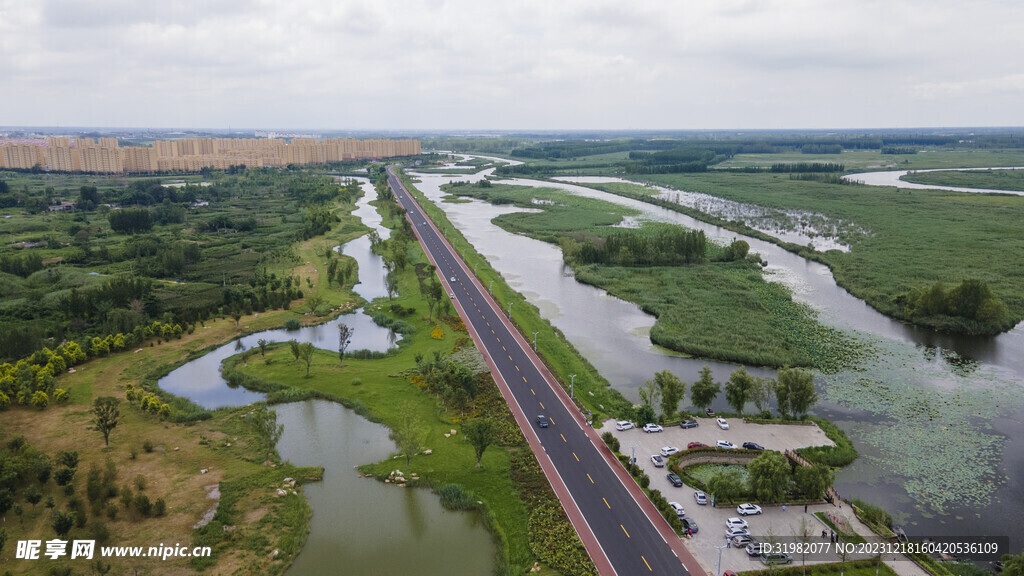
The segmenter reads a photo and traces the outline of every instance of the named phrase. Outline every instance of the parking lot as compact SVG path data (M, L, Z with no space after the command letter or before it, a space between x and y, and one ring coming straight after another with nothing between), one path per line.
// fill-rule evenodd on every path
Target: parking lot
M719 440L727 440L739 446L748 441L756 442L768 449L780 451L797 449L810 446L835 445L818 426L763 424L746 423L738 419L728 419L729 430L720 429L714 418L697 418L699 427L684 430L677 426L667 427L661 433L645 433L639 428L623 431L616 431L614 421L605 421L603 430L608 430L619 439L622 453L630 456L635 451L637 462L651 478L650 488L659 490L668 500L680 503L684 507L686 517L696 521L700 531L691 539L684 539L687 545L711 571L715 569L718 559L718 547L725 543L726 519L739 516L735 506L713 507L709 496L707 505L698 505L694 498L694 489L685 485L680 488L673 487L666 477L667 468L655 468L650 456L659 453L662 447L673 446L685 452L688 443L697 441L712 447ZM812 513L819 511L836 510L830 505L824 503L810 506L805 514L803 505L787 507L784 512L781 506L765 506L761 515L745 516L754 541L764 541L771 537L782 539L801 535L805 529L813 541L819 541L823 525ZM722 551L722 570L744 571L764 568L756 559L748 557L744 549L731 547ZM794 563L799 563L801 558L794 558Z

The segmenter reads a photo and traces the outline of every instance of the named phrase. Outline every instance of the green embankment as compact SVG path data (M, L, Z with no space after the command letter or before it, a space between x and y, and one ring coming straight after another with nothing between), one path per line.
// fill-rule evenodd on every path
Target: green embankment
M793 301L787 287L764 280L759 265L749 261L717 262L722 248L709 243L707 262L677 266L634 267L590 264L575 267L577 280L599 287L618 297L635 303L658 319L649 336L653 342L669 349L701 357L767 366L813 366L828 372L855 364L862 351L859 345L839 331L817 323L813 309ZM577 237L581 233L604 235L625 216L635 216L638 212L607 202L579 197L554 189L491 184L487 185L449 185L444 189L453 194L536 209L541 212L504 214L495 219L495 223L508 231L555 243L564 237ZM645 224L639 233L655 230L664 225Z
M910 173L902 177L901 180L928 185L932 185L1000 190L1024 191L1024 170L978 170L962 171L950 170L948 171Z
M1024 266L1024 197L922 190L900 190L888 187L846 186L790 179L786 174L708 174L646 175L643 180L682 190L701 192L731 200L786 210L807 210L856 224L867 233L846 233L841 239L852 247L849 252L816 252L790 244L785 247L830 266L838 284L886 315L942 330L977 333L996 333L1009 329L1024 318L1024 277L1019 272ZM952 316L906 316L896 299L914 289L926 290L941 281L950 289L966 278L984 281L1009 310L1004 320L994 323L967 322ZM688 208L677 208L682 212L746 233L750 230L740 223L724 223ZM654 191L638 186L629 191L598 185L608 191L650 200Z

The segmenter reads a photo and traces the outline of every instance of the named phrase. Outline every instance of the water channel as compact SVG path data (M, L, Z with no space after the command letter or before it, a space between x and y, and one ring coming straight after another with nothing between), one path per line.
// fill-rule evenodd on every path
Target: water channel
M788 284L797 299L817 309L820 321L865 339L879 350L878 359L858 370L817 378L821 400L813 412L830 418L850 434L862 457L838 474L836 485L843 497L859 497L888 508L912 536L1003 533L1024 511L1024 483L1016 472L1024 468L1024 425L1019 416L1024 378L1024 328L990 338L973 338L941 334L899 323L881 314L836 285L829 269L766 242L743 236L666 209L568 183L515 179L502 182L525 186L549 187L634 208L646 219L669 222L704 231L709 238L722 244L743 238L769 262L766 278ZM693 383L701 366L710 365L718 381L725 381L735 365L685 358L651 345L647 334L655 320L633 304L611 297L599 289L577 283L562 262L558 247L504 231L490 221L498 215L522 209L477 202L446 203L440 185L453 180L477 180L489 174L489 170L470 176L418 174L417 188L444 210L452 222L507 281L541 311L619 391L635 401L637 387L657 370L669 369L685 381ZM1011 538L1013 549L1019 549L1024 540L1020 535ZM714 408L725 409L721 396Z
M1019 170L1023 167L992 167L990 168L952 168L936 169L868 172L849 174L842 177L845 179L855 181L874 186L890 186L907 189L919 189L946 190L973 193L993 193L1019 195L1024 195L1023 191L1001 190L947 186L924 184L906 181L901 178L911 172L919 173L945 171Z
M410 574L475 576L492 572L494 547L489 533L475 514L444 511L436 495L426 490L406 489L359 477L354 466L383 459L397 450L388 437L388 428L364 419L343 406L328 401L307 401L275 406L284 433L277 447L282 458L300 466L324 466L324 480L303 487L314 513L308 540L288 573L306 576L345 573L372 575ZM244 405L264 399L264 395L228 385L219 372L223 359L257 345L257 340L310 342L320 349L338 350L338 322L355 328L350 350L367 349L381 352L395 346L400 336L375 324L362 309L323 324L290 331L278 328L242 337L174 370L159 381L160 388L210 409ZM386 272L380 257L372 253L366 234L338 248L342 253L357 259L360 282L354 290L367 301L385 295L384 280ZM385 239L391 232L381 225L382 218L370 203L377 195L368 180L359 179L364 194L353 213Z

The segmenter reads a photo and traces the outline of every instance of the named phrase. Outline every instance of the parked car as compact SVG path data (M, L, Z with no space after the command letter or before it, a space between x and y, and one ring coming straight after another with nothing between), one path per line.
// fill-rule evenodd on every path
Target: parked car
M679 448L671 446L666 446L661 449L660 452L663 457L668 457L675 453L679 452Z
M745 550L747 555L751 557L759 557L762 551L763 543L752 542L746 546Z
M628 421L618 421L616 424L616 430L623 431L631 429L635 426L632 422Z
M761 562L766 565L787 564L793 563L792 557L784 553L771 553L769 554L762 554L760 557Z
M716 419L716 421L719 427L723 430L727 430L729 429L729 425L726 419L720 417Z
M745 536L750 537L749 532L744 528L733 528L725 530L725 538L728 540L732 540L736 538L741 536ZM752 539L747 541L748 543L753 540Z
M681 519L683 530L689 530L693 533L699 532L699 527L696 521L691 518L683 518Z
M736 517L731 517L726 520L726 527L730 529L739 529L746 530L748 527L746 520Z
M729 441L720 440L716 442L716 447L720 448L729 449L737 449L739 447Z
M655 467L664 467L665 463L664 459L658 455L651 455L651 461Z
M643 431L647 433L654 433L663 431L663 427L657 424L652 423L648 423L643 426Z
M705 447L707 446L701 442L697 442L696 441L688 443L687 448L687 449L691 449Z
M669 504L673 509L676 513L678 517L682 518L685 514L685 510L681 504L677 502L669 502Z
M747 503L743 503L737 507L737 513L742 516L751 515L757 515L762 514L762 510L760 506Z
M698 505L706 505L708 502L706 494L702 491L698 491L693 492L694 499Z
M681 478L677 475L673 473L670 473L665 476L674 487L682 487L683 485Z
M546 428L549 426L549 422L546 416L542 415L538 415L536 419L537 425L541 428Z
M753 542L753 537L748 533L741 533L728 539L735 548L742 548L749 544Z
M766 449L762 446L754 442L744 442L742 445L743 448L751 450L762 451Z
M679 426L684 429L695 428L699 425L697 421L692 419L688 419L680 422Z

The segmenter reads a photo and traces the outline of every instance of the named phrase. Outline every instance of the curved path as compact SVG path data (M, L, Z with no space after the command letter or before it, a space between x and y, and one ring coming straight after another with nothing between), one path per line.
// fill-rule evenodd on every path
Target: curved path
M691 575L707 572L690 552L635 482L622 467L559 384L435 226L388 167L388 181L400 204L404 207L422 246L433 264L479 350L483 353L496 382L575 529L602 576L653 574ZM551 426L542 429L534 426L533 419L539 414L547 415Z
M911 171L907 170L900 171L885 171L849 174L842 177L847 180L860 182L867 185L878 186L890 186L908 189L921 189L944 190L973 193L993 193L1017 195L1024 196L1024 192L1020 191L959 187L921 184L900 179ZM917 173L945 171L1011 170L1024 169L1020 167L988 167L984 168L953 168L912 170Z

